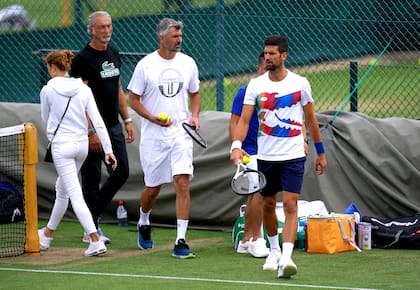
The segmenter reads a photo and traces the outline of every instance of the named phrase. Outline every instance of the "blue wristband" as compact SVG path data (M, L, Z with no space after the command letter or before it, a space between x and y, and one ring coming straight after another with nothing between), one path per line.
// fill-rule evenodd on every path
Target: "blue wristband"
M325 150L322 142L317 142L315 143L314 143L316 151L318 155L320 154L324 154L325 152Z

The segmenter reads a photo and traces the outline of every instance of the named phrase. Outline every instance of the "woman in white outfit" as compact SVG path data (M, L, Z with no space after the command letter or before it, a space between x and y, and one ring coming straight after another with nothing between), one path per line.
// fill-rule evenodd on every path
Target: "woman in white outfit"
M85 256L94 256L105 253L107 249L105 245L100 239L92 217L84 199L80 183L78 177L78 173L88 153L88 124L86 116L86 111L92 122L94 130L98 133L105 153L105 162L115 170L117 166L117 162L112 150L110 139L103 121L98 111L91 89L79 78L71 78L68 73L74 54L68 50L50 52L45 59L51 80L40 91L41 114L46 127L47 136L49 140L53 139L51 150L55 166L58 176L55 187L56 193L56 199L47 226L38 231L41 250L47 250L50 246L53 233L57 228L67 209L69 200L78 219L84 229L90 235L90 243L88 249L84 252ZM68 108L54 137L54 133L65 111L68 102Z

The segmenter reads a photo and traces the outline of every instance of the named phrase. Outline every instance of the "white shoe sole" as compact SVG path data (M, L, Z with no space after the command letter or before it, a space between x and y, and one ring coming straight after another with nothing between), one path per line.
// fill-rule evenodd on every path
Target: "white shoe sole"
M278 278L288 278L296 274L297 272L297 268L296 266L292 264L287 264L289 265L284 265L283 267L279 269Z
M101 248L103 249L99 249L95 251L87 253L85 251L85 256L97 256L101 254L105 254L107 251L107 249L106 248Z
M43 251L45 251L49 249L49 246L46 246L41 244L40 246L40 250Z
M262 268L263 270L268 271L274 271L278 270L278 266L274 267L272 266L274 265L267 265L266 267L265 263Z

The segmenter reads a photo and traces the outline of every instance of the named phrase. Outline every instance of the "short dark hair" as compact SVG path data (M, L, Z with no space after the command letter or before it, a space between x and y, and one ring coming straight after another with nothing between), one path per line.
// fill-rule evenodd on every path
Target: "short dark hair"
M262 53L261 51L258 57L258 61L257 64L260 65L263 63L264 63L265 59L265 55L263 50Z
M265 46L271 45L273 46L277 46L280 53L283 52L288 52L288 41L284 36L276 35L272 35L265 38L264 43Z

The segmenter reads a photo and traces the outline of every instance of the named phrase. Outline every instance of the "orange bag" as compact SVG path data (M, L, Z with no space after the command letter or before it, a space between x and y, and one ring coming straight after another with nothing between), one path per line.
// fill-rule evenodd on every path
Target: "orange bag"
M360 250L355 243L355 222L354 215L336 214L334 216L322 217L317 217L309 216L307 219L307 251L314 253L326 253L331 254L345 251Z

